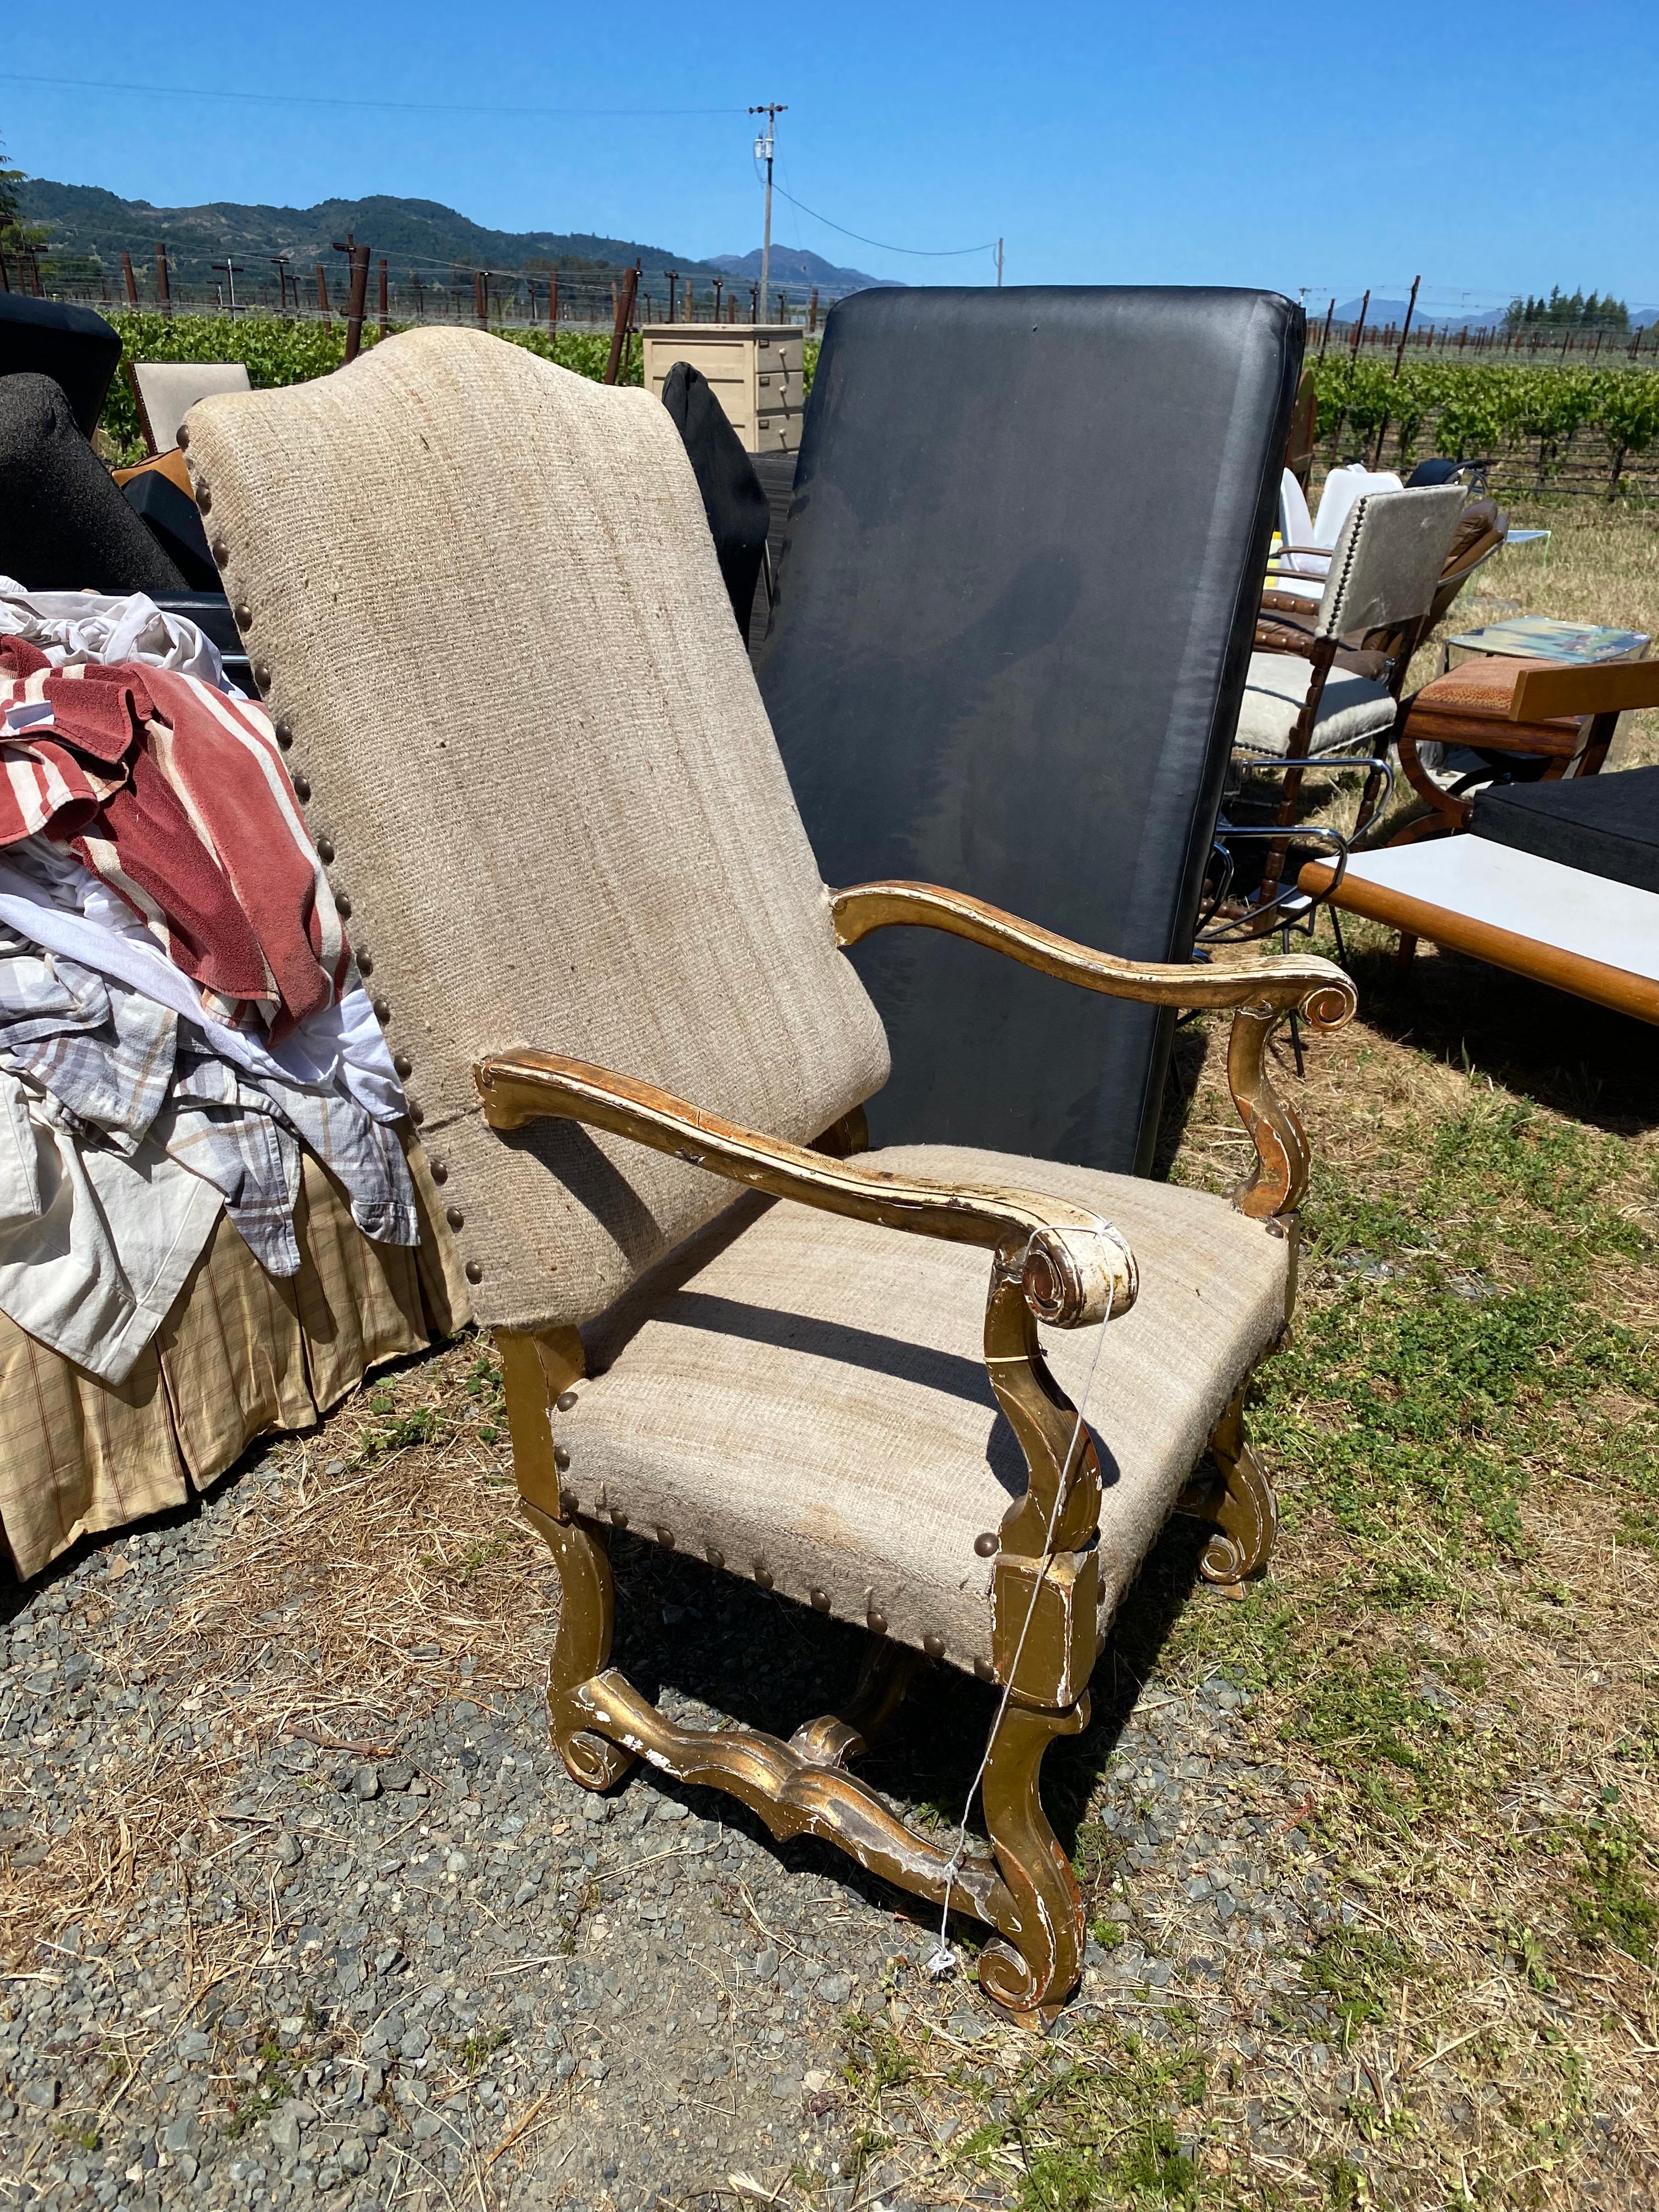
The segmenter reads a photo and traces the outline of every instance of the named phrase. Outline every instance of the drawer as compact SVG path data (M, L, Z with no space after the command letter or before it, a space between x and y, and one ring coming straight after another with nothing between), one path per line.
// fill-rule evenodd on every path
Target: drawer
M782 408L799 408L804 404L804 375L800 370L766 366L767 356L763 356L757 377L757 405L763 411Z
M764 413L757 416L753 431L744 434L746 449L752 453L793 452L799 450L803 416L799 410Z
M760 368L783 368L798 374L804 369L804 337L793 336L779 339L773 339L763 337L755 342Z

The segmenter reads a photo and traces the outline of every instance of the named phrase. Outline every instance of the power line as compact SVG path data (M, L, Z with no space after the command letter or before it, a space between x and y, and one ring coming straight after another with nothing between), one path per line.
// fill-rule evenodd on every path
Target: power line
M817 213L786 191L781 184L774 187L779 194L812 219L859 242L881 250L918 258L957 258L995 250L998 241L994 240L965 248L948 249L915 249L879 241L854 232Z
M253 103L329 108L372 109L414 113L475 113L495 116L527 116L579 118L726 116L746 112L742 106L694 108L586 108L501 105L495 103L435 103L250 92L167 85L147 85L128 81L89 80L79 77L30 76L0 69L0 82L63 87L82 91L95 89L129 94L135 93L211 101L231 100Z

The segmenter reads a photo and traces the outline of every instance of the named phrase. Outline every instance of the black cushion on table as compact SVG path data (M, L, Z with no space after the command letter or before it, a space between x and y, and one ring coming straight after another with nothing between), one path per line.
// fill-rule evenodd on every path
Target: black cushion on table
M737 433L704 375L684 362L673 363L665 381L661 399L680 433L699 486L721 570L738 626L746 641L767 534L769 512L767 501Z
M82 433L62 389L46 374L19 374L0 377L0 574L18 580L28 591L89 590L107 594L184 589L184 576L128 504Z
M1659 765L1561 781L1489 787L1476 794L1470 827L1474 834L1605 879L1659 894Z
M51 377L63 390L82 435L89 439L97 424L120 358L122 340L109 323L88 307L0 291L0 376L32 373Z
M824 881L838 887L890 877L927 879L972 894L1097 948L1150 962L1187 959L1245 678L1305 331L1301 310L1281 296L1240 289L870 289L831 310L806 411L772 628L758 661L762 690ZM893 1047L893 1079L868 1106L873 1142L946 1141L1145 1173L1152 1158L1174 1018L1155 1008L1082 993L934 931L898 927L866 939L851 955L884 1019Z
M137 514L192 589L216 594L220 591L219 570L212 556L198 508L179 486L158 470L147 470L120 488L128 507Z

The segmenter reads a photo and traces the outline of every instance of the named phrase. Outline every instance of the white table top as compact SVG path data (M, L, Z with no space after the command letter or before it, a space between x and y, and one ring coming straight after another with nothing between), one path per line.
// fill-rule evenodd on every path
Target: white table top
M1659 982L1659 895L1595 876L1474 835L1462 834L1354 855L1346 876L1458 914L1470 920Z

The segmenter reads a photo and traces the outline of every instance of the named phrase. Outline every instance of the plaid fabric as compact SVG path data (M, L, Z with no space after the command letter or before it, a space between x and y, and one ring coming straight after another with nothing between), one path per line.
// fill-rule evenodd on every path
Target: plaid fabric
M292 1217L300 1184L302 1141L331 1169L347 1192L354 1221L371 1238L401 1246L414 1246L420 1236L414 1193L397 1134L347 1096L307 1091L234 1068L207 1050L198 1031L154 1000L59 956L48 961L22 938L0 932L0 1067L24 1078L51 1101L62 1140L107 1143L131 1155L148 1137L220 1192L238 1229L268 1273L291 1278L301 1265Z
M258 1434L307 1429L380 1362L409 1355L467 1322L466 1292L421 1154L411 1151L409 1161L423 1224L422 1252L368 1243L353 1224L345 1200L315 1159L304 1160L295 1216L302 1261L297 1276L279 1283L258 1264L244 1241L223 1221L171 1314L121 1385L101 1384L0 1316L0 1559L9 1547L19 1576L32 1577L78 1539L179 1505L228 1469Z
M191 677L135 663L53 669L40 649L16 635L0 638L0 847L40 834L70 848L132 906L173 961L201 987L204 1010L228 1025L262 1025L276 1039L341 995L351 959L332 894L302 819L268 720L255 702L235 701Z

